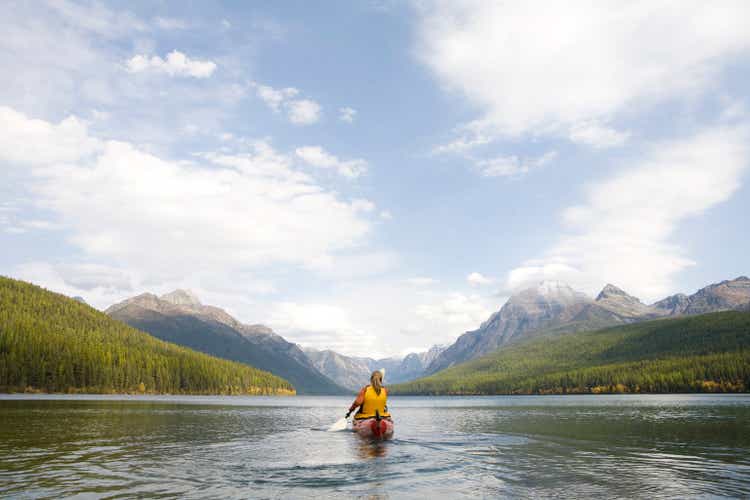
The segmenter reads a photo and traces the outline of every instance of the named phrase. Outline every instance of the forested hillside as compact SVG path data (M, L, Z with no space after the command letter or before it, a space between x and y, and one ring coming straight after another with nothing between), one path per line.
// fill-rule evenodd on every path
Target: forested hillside
M126 325L80 302L21 281L0 277L0 391L6 392L30 390L52 392L138 392L194 394L294 394L294 388L286 380L250 366L213 357L162 341Z
M221 309L211 306L204 306L192 295L185 291L178 290L160 297L150 294L142 294L110 307L105 312L111 317L165 341L170 342L214 356L250 365L265 370L290 381L299 394L346 394L352 392L339 386L335 382L319 372L300 348L277 335L270 328L260 325L244 325Z
M425 378L389 387L392 393L411 394L539 394L598 393L741 392L750 391L750 313L733 311L709 314L679 319L665 319L595 331L543 337L508 346L478 359L452 367Z

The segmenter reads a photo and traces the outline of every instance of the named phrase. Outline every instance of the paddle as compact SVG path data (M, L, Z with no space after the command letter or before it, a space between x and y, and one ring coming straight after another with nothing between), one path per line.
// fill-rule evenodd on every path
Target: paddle
M334 432L346 430L347 426L347 419L346 417L342 417L342 418L338 420L334 423L328 428L327 432Z

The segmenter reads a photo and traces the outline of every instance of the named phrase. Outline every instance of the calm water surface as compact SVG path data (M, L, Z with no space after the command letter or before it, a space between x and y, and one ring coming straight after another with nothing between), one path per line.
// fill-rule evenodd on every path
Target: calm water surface
M608 396L433 398L392 397L388 403L396 421L396 438L381 444L363 441L351 432L328 433L322 430L344 414L351 398L317 397L272 398L208 397L0 396L0 497L97 497L261 498L352 497L394 498L529 497L676 497L750 497L750 396Z

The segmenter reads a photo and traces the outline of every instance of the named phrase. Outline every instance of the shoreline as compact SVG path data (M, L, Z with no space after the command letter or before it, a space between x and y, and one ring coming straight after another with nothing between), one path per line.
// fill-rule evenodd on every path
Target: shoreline
M51 392L39 390L22 390L12 391L0 390L0 397L5 396L110 396L115 397L119 396L142 397L182 397L186 396L193 397L203 396L208 397L293 397L299 395L294 391L282 391L271 393L254 392L238 393L178 393L140 392L136 391L132 392L102 391L79 391Z
M15 392L0 392L0 400L85 400L144 400L162 401L175 400L183 398L192 400L205 399L283 399L328 398L341 398L350 399L350 395L332 394L259 395L215 394L163 394L147 393L143 394L129 393L63 393L37 392L33 393ZM668 397L750 397L750 392L719 393L699 392L680 392L678 393L631 393L581 394L500 394L494 395L480 394L446 395L404 394L390 395L389 399L397 400L404 398L426 400L435 399L448 400L505 398L510 399L573 399L578 398L593 399L628 399Z

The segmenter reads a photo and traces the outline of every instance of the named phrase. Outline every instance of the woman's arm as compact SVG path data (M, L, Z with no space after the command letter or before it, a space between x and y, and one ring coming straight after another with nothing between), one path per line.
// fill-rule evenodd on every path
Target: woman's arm
M356 408L360 406L364 403L364 399L365 395L366 387L363 387L360 391L352 404L349 409L346 416L348 417L352 412Z

